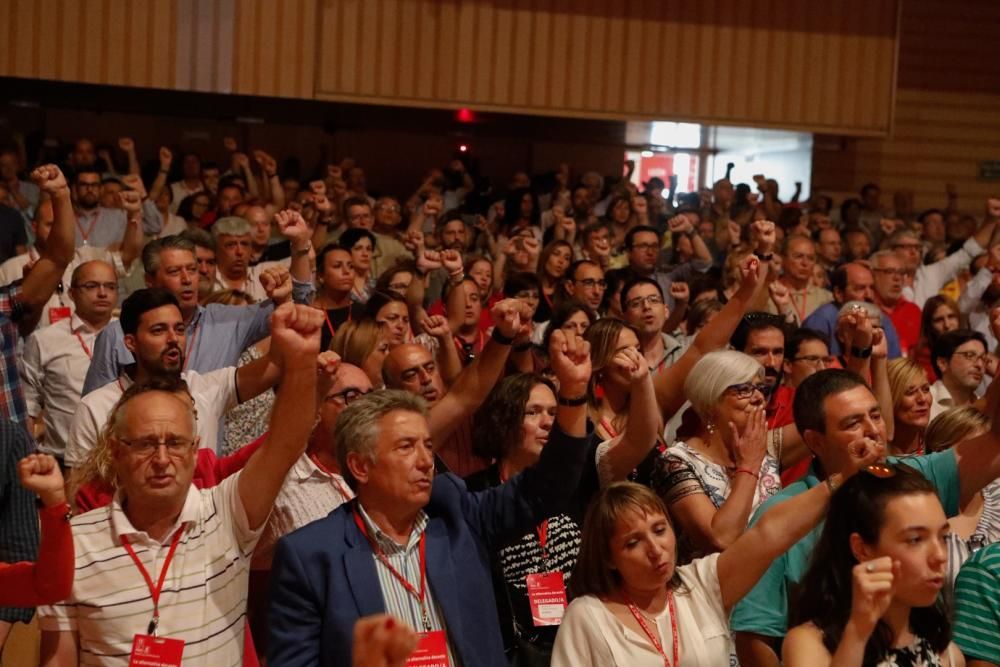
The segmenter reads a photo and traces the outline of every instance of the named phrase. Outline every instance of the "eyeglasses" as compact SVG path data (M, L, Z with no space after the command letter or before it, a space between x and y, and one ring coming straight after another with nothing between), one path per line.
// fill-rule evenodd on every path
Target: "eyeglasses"
M873 272L887 274L891 276L895 276L904 277L907 275L908 271L902 268L872 268Z
M587 278L589 279L577 280L574 279L574 282L579 284L586 288L591 289L595 287L606 288L607 284L606 280L602 279L597 279Z
M656 250L659 248L659 244L655 243L634 243L630 248L630 250L649 251Z
M627 309L633 310L641 308L645 305L654 306L663 304L663 299L659 295L655 294L653 295L649 295L645 297L638 297L628 300L625 305Z
M801 355L803 356L796 357L791 360L794 362L802 362L813 365L818 365L827 366L833 363L834 357L830 356L810 355Z
M895 244L891 246L893 250L922 250L922 244L913 244Z
M747 382L728 386L725 391L735 394L738 399L748 399L752 397L755 391L760 393L766 395L768 388L766 384Z
M102 288L106 291L117 291L119 287L118 282L107 282L103 283L99 282L87 282L79 284L71 285L71 287L84 290L85 291L92 292Z
M985 353L978 353L971 351L956 351L954 354L962 357L966 360L974 363L977 362L986 362L988 355Z
M372 392L372 390L365 390L365 391L352 387L336 393L329 395L324 399L327 401L336 401L345 405L349 405L360 398Z
M170 437L163 440L155 438L145 438L138 440L130 440L123 438L117 438L118 441L128 446L133 454L144 458L150 456L156 452L160 446L164 446L167 450L168 455L173 456L179 456L187 453L195 440L186 438L174 437Z

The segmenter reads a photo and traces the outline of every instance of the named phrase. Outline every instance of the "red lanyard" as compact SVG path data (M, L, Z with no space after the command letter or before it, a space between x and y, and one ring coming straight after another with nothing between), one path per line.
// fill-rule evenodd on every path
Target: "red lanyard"
M165 580L168 569L180 540L183 530L183 526L175 532L172 538L170 548L162 566L159 579L155 587L148 572L125 536L121 536L122 543L126 550L133 560L143 576L149 589L153 603L153 615L147 630L147 634L155 635L159 620L158 602Z
M673 658L672 663L667 657L657 633L652 632L641 613L633 602L626 596L628 603L628 608L658 653L663 657L665 667L677 667L679 664L679 641L678 630L673 593L668 593L668 603L669 613L671 620L672 642L672 654Z
M76 332L75 335L79 342L88 359L92 359L92 353L88 346L87 346L79 332Z
M335 329L332 324L327 310L323 308L324 315L326 322L327 327L330 332L331 338L335 335ZM350 305L348 305L348 317L345 323L350 323L352 319L352 309Z
M365 524L356 507L354 511L354 519L359 529L368 541L376 556L389 571L420 604L424 630L428 632L432 629L425 601L426 593L426 531L420 535L419 550L420 576L420 587L419 591L393 566L376 542L369 534Z
M799 318L800 323L806 319L806 315L808 296L808 286L802 293L802 305L801 310L795 300L796 292L789 287L789 294L790 300Z
M330 476L331 480L345 501L350 501L355 496L339 482L337 474L327 468L314 454L310 454L309 457L319 470Z
M613 427L611 423L606 417L602 417L599 422L606 432L610 438L615 438L618 434L617 430Z
M76 222L81 235L83 241L83 245L87 245L89 237L91 234L98 219L98 215L95 214L89 226L85 232L78 216Z
M485 343L485 336L482 330L478 330L478 348L474 341L472 344L472 352L470 355L470 360L475 358L478 353L481 353ZM465 343L466 342L456 335L453 338L456 348L460 354L467 354L464 347Z

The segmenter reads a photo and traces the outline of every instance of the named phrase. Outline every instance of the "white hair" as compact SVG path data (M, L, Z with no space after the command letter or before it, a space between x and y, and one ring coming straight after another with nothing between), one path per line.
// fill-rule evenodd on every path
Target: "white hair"
M752 381L762 375L764 369L757 360L746 354L733 350L717 350L704 355L689 372L684 382L684 392L696 413L703 419L711 415L726 389L730 386Z
M215 222L212 228L212 234L214 239L218 240L219 236L223 235L238 236L250 235L252 232L252 227L249 221L244 218L237 216L228 216L220 219Z

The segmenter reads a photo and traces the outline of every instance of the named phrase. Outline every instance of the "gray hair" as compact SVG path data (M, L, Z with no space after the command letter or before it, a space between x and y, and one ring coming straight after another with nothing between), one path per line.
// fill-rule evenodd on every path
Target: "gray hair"
M216 248L214 240L210 234L203 229L190 227L184 231L179 235L189 240L197 247L209 249L215 252Z
M174 235L155 239L146 244L142 251L142 261L145 273L148 275L154 275L158 270L160 266L160 256L163 251L173 249L181 250L191 252L193 256L195 252L195 246L192 241L180 235Z
M751 381L763 374L763 368L759 362L751 356L735 350L717 350L704 355L690 370L684 382L684 392L698 416L705 420L711 415L726 389L730 386Z
M873 267L881 268L881 260L885 258L890 258L898 260L898 257L894 251L890 250L881 250L872 254L868 259Z
M250 235L252 232L251 224L244 218L237 216L228 216L220 219L215 222L212 228L212 232L213 238L217 241L221 235L240 236Z
M338 416L334 429L334 441L341 473L345 480L352 490L357 490L358 483L351 473L347 464L348 454L355 453L374 462L376 458L376 442L378 438L378 423L381 418L390 412L398 410L417 413L426 417L428 413L426 401L420 396L401 390L386 389L373 392L359 398L346 407Z

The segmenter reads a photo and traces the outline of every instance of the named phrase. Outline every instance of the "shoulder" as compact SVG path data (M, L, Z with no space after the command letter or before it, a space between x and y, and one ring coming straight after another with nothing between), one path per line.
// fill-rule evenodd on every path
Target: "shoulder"
M230 382L237 369L235 366L228 366L223 368L204 373L199 373L193 370L184 371L182 375L185 380L188 384L192 392L207 392L217 390L219 386Z
M784 640L787 647L794 649L806 649L813 647L829 655L823 643L823 633L815 624L809 622L794 627L789 630Z
M595 624L609 613L605 605L597 596L591 595L585 595L576 598L568 605L562 623L564 625L570 622L577 624Z

